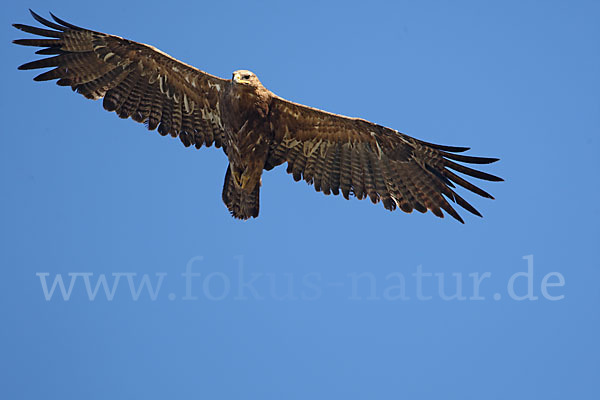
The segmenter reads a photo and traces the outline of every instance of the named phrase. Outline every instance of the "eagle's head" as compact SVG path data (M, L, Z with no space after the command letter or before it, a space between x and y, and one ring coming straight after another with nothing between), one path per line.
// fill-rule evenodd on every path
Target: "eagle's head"
M238 70L233 73L232 80L234 84L247 85L253 87L257 87L262 86L256 75L252 72L247 70Z

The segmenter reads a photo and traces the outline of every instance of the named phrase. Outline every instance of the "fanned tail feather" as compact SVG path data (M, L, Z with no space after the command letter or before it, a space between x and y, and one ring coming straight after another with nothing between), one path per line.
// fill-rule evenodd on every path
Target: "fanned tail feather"
M233 217L239 219L246 220L252 217L258 217L259 211L259 197L260 185L259 183L251 194L250 194L242 189L235 181L235 180L231 174L231 168L228 166L223 187L222 199Z

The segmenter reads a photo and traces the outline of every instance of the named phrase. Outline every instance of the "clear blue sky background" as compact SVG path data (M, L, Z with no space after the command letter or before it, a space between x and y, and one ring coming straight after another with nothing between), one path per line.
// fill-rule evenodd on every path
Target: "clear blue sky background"
M533 1L267 2L183 2L171 1L38 1L5 3L0 17L3 47L1 104L3 119L0 150L0 266L0 397L86 399L154 398L243 399L379 399L383 398L530 399L598 398L600 369L599 326L600 287L599 258L600 9L598 1ZM8 24L32 22L27 6L45 15L48 10L75 24L145 42L222 78L243 67L255 71L268 88L285 98L338 113L365 118L428 141L473 147L472 154L502 158L484 170L505 177L505 183L482 183L496 201L465 195L484 215L483 219L464 214L466 224L422 214L391 213L367 202L324 196L302 182L295 184L283 166L264 175L260 218L245 223L232 219L220 199L227 160L220 149L193 150L103 110L101 105L50 83L33 83L34 73L17 71L16 66L36 58L32 49L11 45L10 40L26 37ZM113 284L113 273L128 273L136 288L145 273L156 287L159 272L166 274L154 301L145 289L133 300L124 274L111 301L101 291L90 301L81 275L75 281L69 300L62 299L59 288L47 302L38 273L47 273L48 286L59 273L67 283L72 272L88 273L93 287L101 273ZM514 300L507 285L514 274L528 270L527 255L533 255L532 288L537 300ZM461 277L464 300L443 300L437 276L423 278L423 300L418 299L414 274L419 266L424 273L441 273L447 294L456 292L456 274ZM565 297L549 301L541 291L542 278L553 271L564 277L564 285L548 288L548 295ZM491 274L481 284L479 300L474 300L472 274ZM186 264L201 276L190 279L192 300L186 300ZM395 298L399 274L405 277L406 299ZM515 295L527 293L527 277L515 279ZM238 283L253 278L255 293ZM351 280L363 272L355 288ZM546 282L559 283L557 274Z

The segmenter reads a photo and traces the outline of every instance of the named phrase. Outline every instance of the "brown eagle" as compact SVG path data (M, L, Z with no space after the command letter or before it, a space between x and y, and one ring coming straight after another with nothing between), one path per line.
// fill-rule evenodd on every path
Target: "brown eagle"
M295 181L304 180L326 195L341 193L347 199L352 195L359 199L370 198L373 203L381 201L387 210L399 208L406 212L431 210L437 217L444 217L442 209L459 221L464 222L448 200L479 216L479 212L453 190L457 184L486 198L494 197L450 170L488 181L499 181L503 179L456 163L489 164L499 159L460 155L469 148L438 145L422 141L366 120L338 115L285 100L266 89L254 73L246 70L235 71L230 81L216 77L177 60L151 46L72 25L51 14L55 22L48 21L30 10L33 18L50 29L14 24L17 29L43 37L14 40L18 45L44 47L35 53L52 56L21 65L18 69L54 68L35 77L35 81L57 80L58 85L68 87L90 99L104 98L103 107L123 118L131 118L164 135L178 137L185 146L222 147L229 160L222 195L224 203L235 218L245 219L258 216L262 172L287 162L287 172L292 174Z

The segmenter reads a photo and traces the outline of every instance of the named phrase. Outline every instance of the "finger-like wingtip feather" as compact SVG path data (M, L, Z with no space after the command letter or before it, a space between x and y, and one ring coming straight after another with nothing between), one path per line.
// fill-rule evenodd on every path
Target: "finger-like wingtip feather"
M444 170L444 176L450 180L467 189L485 198L493 199L493 196L488 193L470 182L469 182L448 170Z
M49 30L22 24L11 24L16 28L25 32L42 36L46 37L61 38L63 33L53 30Z
M460 196L459 195L455 193L454 195L456 203L466 210L475 215L483 218L482 214L469 203Z
M60 56L56 56L54 57L44 58L23 64L18 67L19 70L26 70L43 68L52 67L58 66L60 61Z
M455 163L449 160L445 160L445 166L454 170L479 179L491 181L502 181L503 179L497 176L473 169L460 164Z
M41 49L35 52L35 54L42 55L55 55L63 54L67 53L59 48L54 47L50 47L50 48Z
M441 154L445 157L457 161L469 163L474 164L490 164L499 161L499 158L481 157L469 156L447 152L442 151Z
M60 40L54 39L17 39L12 41L15 44L24 46L45 47L57 47L61 46Z
M461 216L451 206L449 206L444 208L446 212L456 220L462 224L466 224L465 223Z
M469 147L449 146L445 145L441 145L424 141L418 140L417 141L421 144L438 150L455 153L459 153L464 152L470 150L470 148Z
M52 22L42 17L33 11L33 10L29 9L29 11L35 20L48 27L62 31L64 31L65 27Z
M51 17L58 23L66 27L76 30L83 30L84 28L71 24L57 17L52 13L50 12Z

